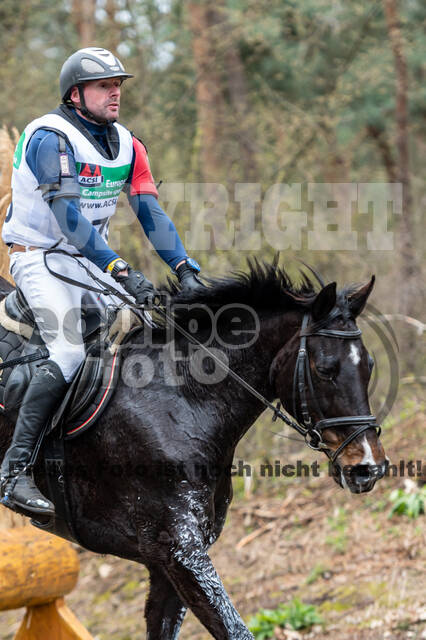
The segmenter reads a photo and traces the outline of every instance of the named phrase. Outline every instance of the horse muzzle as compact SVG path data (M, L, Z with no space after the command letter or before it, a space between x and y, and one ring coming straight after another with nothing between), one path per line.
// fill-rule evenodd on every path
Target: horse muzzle
M366 493L373 489L377 480L381 479L385 474L388 463L385 460L383 463L375 465L367 464L358 464L342 468L339 464L334 465L333 472L333 476L336 481L341 487L349 489L353 493L357 494Z

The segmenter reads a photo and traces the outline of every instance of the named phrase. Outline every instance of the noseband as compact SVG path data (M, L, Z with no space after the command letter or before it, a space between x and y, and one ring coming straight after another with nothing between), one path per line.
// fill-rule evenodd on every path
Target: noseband
M311 372L307 342L307 338L313 336L324 336L343 339L355 339L360 337L362 333L360 329L342 331L324 328L328 322L338 316L340 312L336 308L325 320L309 325L309 314L305 314L302 323L300 334L300 345L297 357L293 381L293 414L304 430L303 434L307 445L314 450L324 450L333 464L346 446L364 432L373 428L379 437L382 428L377 424L375 416L371 415L351 416L332 418L325 418L316 398ZM358 427L355 431L349 435L339 447L333 451L325 444L322 433L324 429L333 428L344 428L351 426ZM309 411L307 394L308 388L317 414L322 418L313 425ZM297 409L297 399L299 399L300 410Z

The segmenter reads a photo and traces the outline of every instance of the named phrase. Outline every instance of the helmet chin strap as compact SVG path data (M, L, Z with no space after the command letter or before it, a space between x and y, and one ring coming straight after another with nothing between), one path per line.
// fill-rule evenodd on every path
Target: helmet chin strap
M98 124L103 125L111 124L115 122L116 118L109 119L101 118L97 116L88 109L85 101L83 87L80 85L78 85L78 89L80 100L80 107L78 108L76 107L81 113L84 116L93 120Z

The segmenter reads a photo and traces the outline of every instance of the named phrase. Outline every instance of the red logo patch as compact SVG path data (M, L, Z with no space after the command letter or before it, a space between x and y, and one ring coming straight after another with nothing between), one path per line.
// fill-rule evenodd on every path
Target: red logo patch
M78 179L79 184L83 185L87 187L95 186L99 186L103 181L103 177L101 171L101 166L94 164L84 163L81 167Z

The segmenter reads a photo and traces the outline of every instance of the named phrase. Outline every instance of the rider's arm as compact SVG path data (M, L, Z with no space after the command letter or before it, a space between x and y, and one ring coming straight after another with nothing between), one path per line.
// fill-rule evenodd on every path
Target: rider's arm
M133 136L133 145L134 149L133 160L126 190L129 202L143 228L146 235L159 255L173 270L188 257L174 224L161 207L157 201L158 194L149 166L146 150L142 142Z
M37 130L27 146L26 159L42 190L43 198L48 204L54 215L62 232L69 242L74 246L86 257L104 271L110 263L119 257L106 243L93 225L82 214L80 210L80 199L74 155L68 144L66 146L71 177L62 179L59 189L45 187L49 185L58 185L60 181L59 148L57 133L44 130Z

